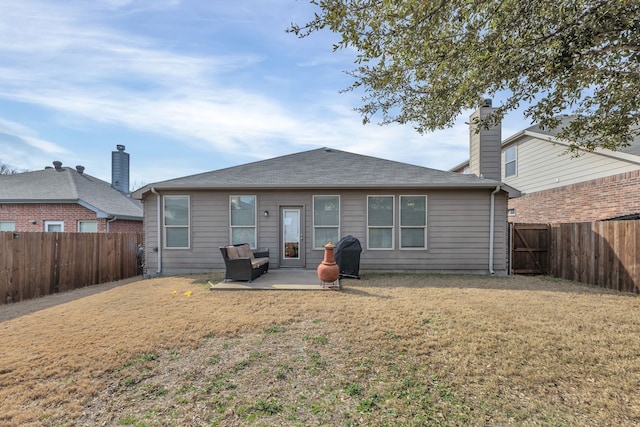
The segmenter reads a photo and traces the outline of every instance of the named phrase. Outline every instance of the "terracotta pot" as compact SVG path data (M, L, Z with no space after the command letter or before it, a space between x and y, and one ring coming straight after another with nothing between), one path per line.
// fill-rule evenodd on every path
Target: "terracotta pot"
M339 274L339 267L336 263L334 257L334 253L335 245L330 242L324 246L325 251L324 255L324 259L317 269L317 273L320 280L324 283L332 283L338 280Z

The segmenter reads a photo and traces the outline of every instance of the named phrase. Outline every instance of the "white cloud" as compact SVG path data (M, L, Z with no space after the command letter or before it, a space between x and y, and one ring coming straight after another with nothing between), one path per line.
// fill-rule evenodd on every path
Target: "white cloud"
M55 143L40 138L35 130L29 128L21 124L2 119L0 119L0 133L14 137L43 152L49 154L64 154L68 152L66 149Z
M84 130L94 125L155 135L165 140L178 141L197 152L216 153L226 156L240 153L243 158L259 159L324 146L442 169L446 169L465 159L452 158L451 152L466 153L468 133L462 119L449 132L420 136L409 126L362 126L360 116L350 108L360 103L355 94L338 94L347 84L341 69L351 68L347 57L354 52L331 53L330 44L315 50L333 36L318 35L301 41L283 31L293 21L301 22L313 16L303 16L301 2L281 1L201 2L184 5L206 35L186 47L175 41L172 33L156 38L121 23L117 17L133 15L141 20L150 9L181 8L180 2L147 0L103 0L95 2L41 2L29 0L11 2L0 0L0 98L48 111L47 119L65 127L75 126ZM65 154L60 145L39 138L37 133L19 132L26 143L53 154ZM235 37L259 40L258 47L236 42L232 51L223 39L209 38L208 27L220 35L234 26ZM165 33L164 22L155 24ZM265 80L270 85L258 88Z
M40 137L37 131L21 124L0 118L0 139L2 147L2 151L0 154L0 160L4 163L11 165L20 169L32 170L39 169L47 165L51 165L53 160L57 160L69 155L69 151L58 144Z

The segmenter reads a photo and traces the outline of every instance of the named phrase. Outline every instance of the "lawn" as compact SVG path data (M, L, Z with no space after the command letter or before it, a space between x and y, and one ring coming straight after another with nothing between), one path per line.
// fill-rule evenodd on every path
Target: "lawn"
M545 277L488 277L478 276L364 273L361 280L343 281L343 291L208 291L207 280L219 280L220 276L193 276L150 279L125 284L2 321L0 327L0 426L119 426L221 426L320 425L343 426L484 426L631 426L640 424L640 298Z

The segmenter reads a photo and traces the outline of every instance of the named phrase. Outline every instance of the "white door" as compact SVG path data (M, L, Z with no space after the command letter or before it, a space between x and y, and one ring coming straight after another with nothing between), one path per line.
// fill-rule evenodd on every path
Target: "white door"
M301 268L305 266L304 231L302 219L303 211L302 207L282 207L280 211L281 225L281 235L280 264L283 267L296 267Z

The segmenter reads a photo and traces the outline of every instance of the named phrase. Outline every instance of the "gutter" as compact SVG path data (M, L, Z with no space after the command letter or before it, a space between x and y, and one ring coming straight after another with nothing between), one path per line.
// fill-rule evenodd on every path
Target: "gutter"
M490 232L489 253L489 273L494 276L495 272L493 268L494 260L494 249L495 227L495 196L500 190L500 186L496 186L495 190L491 192L490 199L490 227L489 234Z
M237 190L246 189L250 187L254 190L268 190L331 189L383 189L387 188L392 189L402 189L438 190L461 189L480 189L482 188L491 189L495 188L497 181L489 180L482 180L481 182L463 183L459 182L453 183L429 184L420 183L406 184L400 185L396 183L383 184L379 183L373 184L347 184L339 185L327 183L321 184L295 184L288 183L254 184L252 185L244 183L235 184L205 185L167 186L153 188L160 191L168 190L169 191L174 190L187 191L192 190L196 191L209 190Z
M162 233L161 226L161 197L159 193L155 189L155 187L151 187L150 191L157 196L157 222L158 228L157 237L158 259L158 266L155 274L160 274L162 270L162 246L161 231Z
M110 223L111 223L117 220L119 218L116 216L115 215L112 219L107 221L106 224L106 232L109 233L110 231Z

